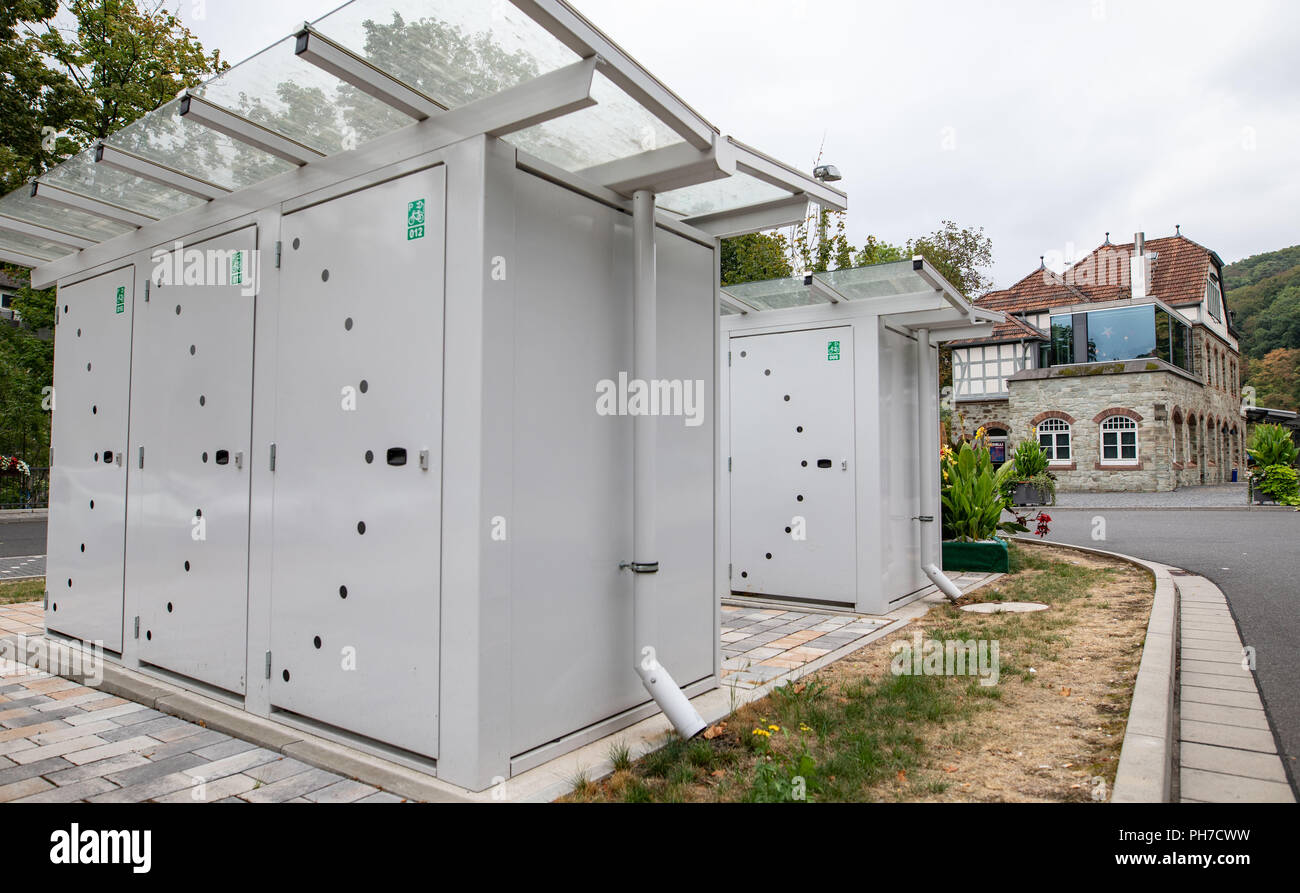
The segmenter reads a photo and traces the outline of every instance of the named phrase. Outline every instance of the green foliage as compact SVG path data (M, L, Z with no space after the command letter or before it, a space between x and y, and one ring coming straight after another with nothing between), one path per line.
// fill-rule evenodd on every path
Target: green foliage
M1223 267L1224 284L1229 291L1250 286L1296 267L1300 267L1300 245L1255 255Z
M1268 465L1251 476L1254 489L1266 495L1280 505L1300 506L1300 476L1295 469L1288 465Z
M1005 463L994 472L988 448L978 441L975 447L965 441L955 450L945 450L941 457L941 494L944 538L962 541L981 541L991 539L1004 526L1000 516L1009 505L1004 489L1014 474L1014 463Z
M1046 472L1048 465L1048 458L1038 442L1033 439L1025 439L1019 443L1013 456L1016 479L1023 481L1028 480Z
M785 236L777 233L756 233L722 240L720 262L721 282L723 286L794 276L789 259L789 245Z
M1254 429L1247 452L1257 465L1262 468L1273 466L1292 466L1300 456L1300 452L1293 443L1289 430L1282 425L1258 425Z
M1295 411L1300 410L1300 348L1277 348L1266 354L1262 359L1246 358L1245 367L1246 382L1256 390L1255 401L1257 406Z
M1300 245L1253 256L1223 268L1223 280L1228 289L1225 299L1242 334L1243 366L1243 384L1255 388L1257 405L1290 410L1300 409Z
M959 228L952 220L943 220L939 228L931 234L911 241L906 246L907 256L920 255L964 295L973 299L992 289L994 282L986 271L992 264L992 244L983 229Z

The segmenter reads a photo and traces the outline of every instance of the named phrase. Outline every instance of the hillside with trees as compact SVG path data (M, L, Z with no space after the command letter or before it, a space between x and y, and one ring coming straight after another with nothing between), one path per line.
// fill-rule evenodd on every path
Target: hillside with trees
M1224 267L1224 283L1227 289L1227 305L1234 312L1236 324L1242 333L1242 350L1246 375L1243 383L1255 388L1257 405L1300 411L1300 245L1283 249L1252 256Z

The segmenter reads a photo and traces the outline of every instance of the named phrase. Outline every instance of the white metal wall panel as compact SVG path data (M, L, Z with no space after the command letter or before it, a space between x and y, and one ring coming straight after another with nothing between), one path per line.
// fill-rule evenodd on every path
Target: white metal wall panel
M930 585L921 570L919 514L932 514L928 507L923 511L917 462L931 459L937 463L938 457L917 456L917 417L918 407L916 341L881 325L879 368L881 425L879 433L882 498L879 503L884 541L882 551L881 586L885 603L892 601Z
M126 467L123 452L127 449L131 346L134 293L134 267L129 266L59 289L56 327L50 504L47 552L48 629L120 652L122 647L123 607L123 549L126 514Z
M510 532L513 574L509 640L512 654L511 754L518 754L648 701L632 665L632 575L618 566L632 558L632 417L596 413L597 383L632 371L631 217L531 175L518 173L515 187L516 247L513 276L518 277L517 344L502 347L515 350L515 494ZM683 686L712 674L718 609L713 594L714 343L713 251L659 228L656 233L659 302L658 377L690 381L703 392L698 425L686 426L683 415L658 417L658 612L661 660Z
M126 585L140 619L136 654L142 662L239 694L245 690L251 413L256 227L246 229L160 254L149 272L151 298L137 307L133 361ZM235 261L243 272L239 284L230 284Z
M856 602L856 552L853 329L848 326L738 337L730 340L731 553L732 591L843 603ZM797 538L802 521L804 539Z
M313 206L282 218L274 488L274 550L271 603L272 705L430 757L438 756L442 376L446 169L440 165Z

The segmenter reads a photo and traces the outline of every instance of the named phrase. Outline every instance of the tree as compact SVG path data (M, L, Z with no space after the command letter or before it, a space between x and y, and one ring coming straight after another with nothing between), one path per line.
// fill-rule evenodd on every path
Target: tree
M45 64L40 39L31 32L32 23L41 28L58 12L58 0L12 0L0 7L0 103L0 194L7 194L50 166L60 155L74 148L71 143L48 139L67 117L65 108L72 95L71 87L64 75Z
M1261 359L1248 359L1248 384L1256 389L1256 402L1258 406L1295 411L1300 410L1300 348L1279 348L1271 351Z
M943 220L939 229L927 236L920 237L907 243L907 255L920 255L966 297L973 300L990 291L995 283L986 271L992 264L992 243L982 229L959 228L953 221Z
M720 269L722 286L794 276L794 272L789 262L789 246L786 237L778 233L756 233L723 240L721 244Z

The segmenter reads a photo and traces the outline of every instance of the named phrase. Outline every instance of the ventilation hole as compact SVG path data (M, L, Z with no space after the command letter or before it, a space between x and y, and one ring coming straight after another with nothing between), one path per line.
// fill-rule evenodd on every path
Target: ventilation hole
M191 570L191 565L190 563L187 559L184 563L184 568L187 573Z
M53 610L57 612L58 608L57 602L53 602L55 603L52 603Z
M743 571L742 570L741 577L743 578L747 578L748 576L747 572Z
M290 672L286 669L282 671L282 677L285 682L289 682L290 678Z
M322 642L321 637L317 636L313 638L313 643L315 648L319 650L322 646Z
M65 304L63 310L66 316L68 312L68 305Z
M741 351L739 355L743 358L747 357L747 352L745 351Z
M772 553L765 553L765 557L768 561L772 559Z
M327 282L329 280L330 274L328 269L324 269L321 274L321 278L323 282Z
M789 402L791 398L788 394L784 396L784 401Z
M83 554L85 551L85 545L83 542L80 546L80 550Z
M208 454L205 450L205 452L203 452L201 458L203 463L207 463L208 461Z
M86 366L86 371L90 372L92 368L92 364L88 362Z
M339 588L339 596L344 599L347 599L348 591L346 585L341 585Z
M808 464L807 460L803 460L801 463L802 468L803 467L807 467L809 465Z
M78 328L77 331L77 337L81 337L81 333L82 333L80 328Z
M70 589L72 587L73 583L71 578L70 577L67 581L67 585Z
M366 525L364 521L362 521L357 523L357 530L359 534L364 535L366 529Z
M189 349L189 351L192 356L196 354L196 345L192 344Z
M362 380L359 384L359 388L360 392L364 394L368 391L368 383L366 380Z
M300 246L301 242L299 238L295 238L292 242L292 247L294 250L298 250Z
M769 369L765 369L764 371L764 375L766 376L770 376L771 372L771 370Z
M92 405L92 415L97 414L97 405Z
M103 455L103 462L106 464L111 464L113 460L113 453L110 451L104 451L102 455Z
M200 407L205 406L206 402L205 395L200 395L199 402Z
M173 611L173 603L169 602L168 602L166 606L166 609L168 613L172 613Z
M353 328L353 318L349 317L345 319L344 328L349 331Z
M200 518L202 517L202 513L201 509L196 509L195 516L195 517Z
M797 433L803 433L804 429L803 426L798 426L796 429Z
M797 501L801 502L804 501L804 496L800 494L801 495L797 495Z
M788 526L784 528L785 532L785 533L789 534L792 533L792 528Z
M176 315L180 315L182 309L180 304L176 305L175 310Z
M100 462L99 461L99 457L100 453L96 452L93 457L93 461L96 463Z
M367 464L373 463L374 458L374 454L372 450L367 450L364 457Z
M151 630L147 630L146 633L146 639L150 641L151 641L152 637L152 635Z
M94 499L90 500L89 505L90 509L93 510L94 508Z

